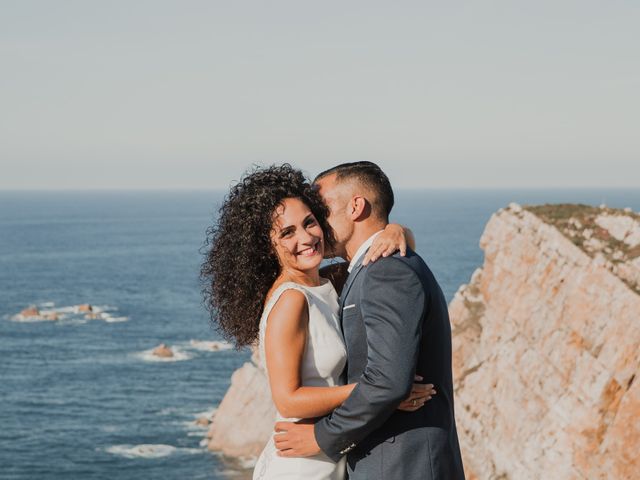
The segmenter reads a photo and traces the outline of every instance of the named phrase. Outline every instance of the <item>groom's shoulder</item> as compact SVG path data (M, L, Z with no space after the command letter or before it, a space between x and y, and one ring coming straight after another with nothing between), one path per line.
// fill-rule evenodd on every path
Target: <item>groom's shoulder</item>
M426 265L420 256L414 251L407 247L406 255L402 255L399 251L387 257L382 257L373 262L369 263L366 268L367 276L373 275L374 277L378 272L384 275L384 272L394 271L401 274L412 275L416 275L420 276L420 271L427 266Z

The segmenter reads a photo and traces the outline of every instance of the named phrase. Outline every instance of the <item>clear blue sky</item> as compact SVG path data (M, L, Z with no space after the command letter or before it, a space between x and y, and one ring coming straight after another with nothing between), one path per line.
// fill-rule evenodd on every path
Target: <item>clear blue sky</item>
M312 175L339 162L367 159L380 163L397 187L441 187L640 186L640 3L627 1L443 2L415 1L167 1L9 0L0 2L0 188L224 188L253 163L292 162Z

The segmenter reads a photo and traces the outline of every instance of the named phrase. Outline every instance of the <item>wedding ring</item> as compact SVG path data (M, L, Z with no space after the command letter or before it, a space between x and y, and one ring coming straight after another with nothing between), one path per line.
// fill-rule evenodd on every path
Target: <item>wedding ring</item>
M416 407L414 406L416 406L416 401L414 398L412 401L412 406Z

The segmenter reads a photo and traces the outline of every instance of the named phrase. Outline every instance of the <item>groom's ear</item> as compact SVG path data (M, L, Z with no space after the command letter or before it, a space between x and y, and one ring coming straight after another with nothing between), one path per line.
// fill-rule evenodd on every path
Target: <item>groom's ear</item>
M370 204L365 197L359 196L355 196L351 198L350 209L350 216L353 221L358 221L363 220L369 217L371 213L371 208Z

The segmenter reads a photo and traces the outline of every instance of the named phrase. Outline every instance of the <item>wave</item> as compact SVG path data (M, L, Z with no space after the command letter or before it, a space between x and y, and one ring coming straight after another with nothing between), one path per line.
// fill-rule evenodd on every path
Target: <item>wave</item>
M59 307L54 309L56 312L61 313L77 313L77 307L75 306L69 306L65 307Z
M234 347L230 343L223 341L209 341L195 340L191 339L189 343L190 347L196 350L203 351L219 351L228 350Z
M193 448L180 448L164 444L142 444L136 445L123 444L119 445L114 445L104 449L106 452L126 458L145 458L149 459L166 457L175 453L187 453L189 454L202 453L203 449Z
M167 407L157 412L157 415L168 416L166 415L180 414L184 414L185 410L184 408L174 407Z
M211 420L217 411L219 409L215 407L204 411L193 414L193 417L197 419L203 417Z
M25 323L50 322L56 321L55 319L38 316L24 316L19 314L10 317L9 320L14 322Z
M56 307L54 302L43 302L39 304L40 308L37 315L26 316L19 314L7 317L10 321L25 323L45 322L56 321L65 324L73 324L78 325L87 323L90 320L101 320L110 323L115 323L124 322L129 320L129 316L116 316L110 313L119 310L114 306L108 305L92 306L92 311L81 311L79 305Z
M238 464L239 462L241 468L245 469L254 468L257 462L257 458L255 457L239 457L238 460Z

